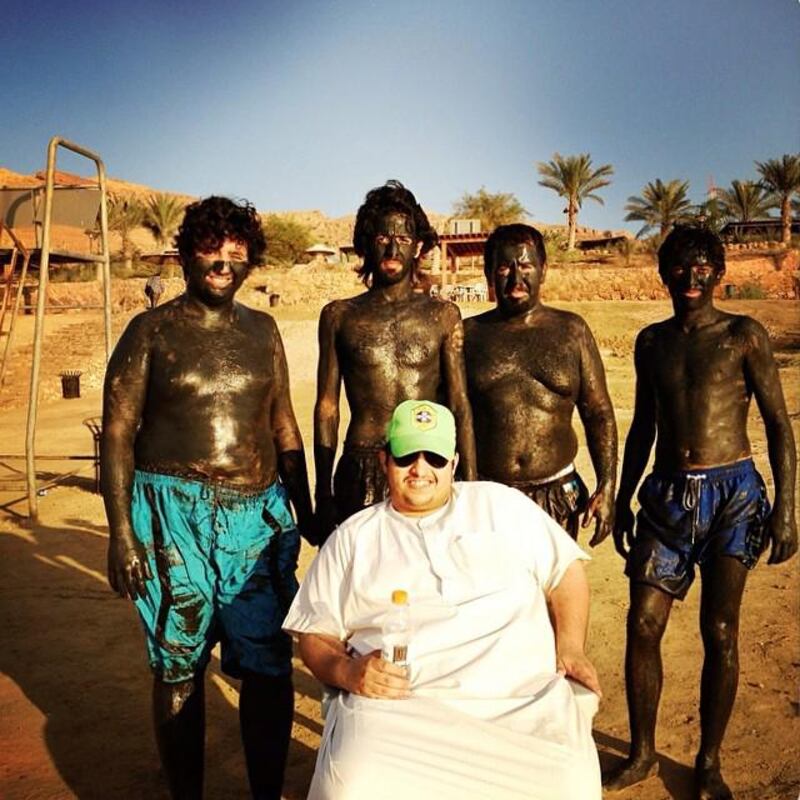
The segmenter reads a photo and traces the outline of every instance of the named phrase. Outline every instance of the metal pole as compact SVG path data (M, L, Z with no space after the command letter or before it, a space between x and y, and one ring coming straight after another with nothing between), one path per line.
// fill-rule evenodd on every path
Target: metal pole
M96 162L101 193L100 214L101 239L103 260L101 269L102 275L103 302L104 314L105 354L107 364L109 360L112 348L112 333L111 312L112 308L110 262L110 254L108 236L106 173L104 163L98 158Z
M13 276L19 252L15 245L12 249L8 273L6 276L5 286L2 304L2 308L0 308L0 334L1 334L12 288L13 280ZM2 232L2 228L0 228L0 235Z
M8 362L10 356L16 321L19 313L23 296L24 286L30 260L30 253L26 250L24 254L22 269L20 279L18 286L13 309L11 313L11 319L2 361L0 365L0 389L2 389Z
M33 352L26 433L26 471L28 495L29 514L32 524L38 520L38 509L35 462L35 436L37 417L42 344L44 328L44 319L50 255L50 235L53 199L56 151L59 141L59 137L52 137L49 143L48 149L42 243L37 304L34 332Z
M61 146L93 161L96 165L101 196L101 233L104 239L103 277L104 315L106 361L110 357L111 343L111 303L106 196L106 180L104 163L95 152L57 136L50 139L48 148L44 214L37 308L34 332L34 342L26 437L26 467L30 521L36 522L38 515L35 463L35 441L42 345L46 304L45 298L49 273L50 245L50 234L53 204L55 164L57 147Z

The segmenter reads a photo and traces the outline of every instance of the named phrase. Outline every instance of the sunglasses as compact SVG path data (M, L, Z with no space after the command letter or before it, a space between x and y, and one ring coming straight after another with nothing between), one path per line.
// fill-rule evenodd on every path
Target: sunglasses
M450 461L450 459L439 454L428 451L417 451L401 456L392 455L393 460L397 466L405 468L410 466L417 461L419 455L422 455L425 461L432 467L436 469L444 468Z

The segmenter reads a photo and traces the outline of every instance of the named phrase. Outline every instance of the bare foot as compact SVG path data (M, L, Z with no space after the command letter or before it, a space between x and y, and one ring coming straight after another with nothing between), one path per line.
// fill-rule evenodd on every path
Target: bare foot
M721 775L719 767L712 767L702 768L696 767L695 772L695 796L696 800L733 800L733 795L730 789L724 781Z
M653 758L631 760L627 759L620 765L608 773L603 780L603 787L608 791L619 791L658 774L659 768L658 762Z

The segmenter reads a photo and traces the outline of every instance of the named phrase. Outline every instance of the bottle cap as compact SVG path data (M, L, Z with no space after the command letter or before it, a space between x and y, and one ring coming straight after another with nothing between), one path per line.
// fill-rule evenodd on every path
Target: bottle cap
M393 591L391 597L391 602L396 605L402 605L406 604L408 600L408 596L406 591L398 589Z

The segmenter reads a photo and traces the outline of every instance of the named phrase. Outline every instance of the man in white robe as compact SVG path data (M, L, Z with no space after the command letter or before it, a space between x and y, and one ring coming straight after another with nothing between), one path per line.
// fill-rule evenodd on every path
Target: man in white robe
M584 652L590 594L581 561L587 558L567 534L533 502L514 489L490 482L455 483L455 425L450 411L434 402L412 400L399 404L393 415L382 460L387 476L390 498L349 517L326 543L307 573L283 626L299 637L301 655L312 673L325 684L339 690L330 705L309 796L312 800L518 798L593 800L601 798L599 764L590 726L600 692L596 671ZM381 659L382 625L396 588L408 593L412 625L407 668Z

